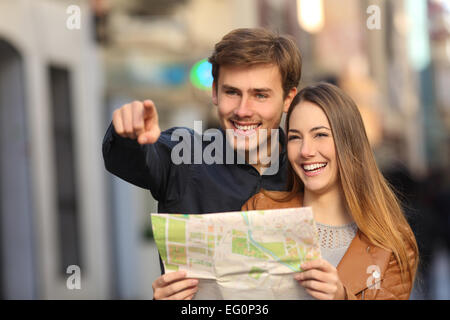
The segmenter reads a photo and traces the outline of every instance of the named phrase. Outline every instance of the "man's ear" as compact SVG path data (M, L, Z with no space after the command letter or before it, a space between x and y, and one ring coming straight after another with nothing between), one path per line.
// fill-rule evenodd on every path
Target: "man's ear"
M217 106L218 104L217 90L217 86L216 86L215 82L213 82L212 87L212 100L213 104Z
M296 96L297 92L297 88L293 87L294 88L291 88L289 92L284 101L283 110L284 113L287 113L289 109L291 103L295 96Z

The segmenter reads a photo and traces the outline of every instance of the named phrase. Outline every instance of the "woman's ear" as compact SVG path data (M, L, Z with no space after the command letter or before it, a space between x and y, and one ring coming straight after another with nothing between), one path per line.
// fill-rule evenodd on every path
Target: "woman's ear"
M287 113L289 109L291 103L295 96L296 96L297 92L297 88L293 87L294 88L291 88L288 94L284 100L283 111L285 113Z
M217 88L215 82L213 82L212 87L212 100L213 104L217 106L218 105Z

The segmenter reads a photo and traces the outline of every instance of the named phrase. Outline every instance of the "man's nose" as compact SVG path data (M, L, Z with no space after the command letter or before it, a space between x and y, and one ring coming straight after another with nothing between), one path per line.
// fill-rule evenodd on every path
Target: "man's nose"
M250 104L249 98L245 95L243 95L240 100L239 105L234 109L234 113L237 117L242 118L247 118L252 116L253 114L249 104Z

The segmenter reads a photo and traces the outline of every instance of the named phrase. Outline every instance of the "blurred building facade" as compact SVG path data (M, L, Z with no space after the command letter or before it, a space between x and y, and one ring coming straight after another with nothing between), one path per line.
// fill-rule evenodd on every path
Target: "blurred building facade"
M73 1L0 0L0 66L1 156L1 224L1 284L0 291L3 299L52 299L105 298L110 296L110 260L109 221L107 217L104 172L100 151L103 132L99 125L101 121L102 77L95 44L91 38L88 1L76 2L81 11L81 29L71 30L67 25L68 18L72 15L68 10ZM67 286L68 274L67 269L71 264L81 268L82 290L69 290Z

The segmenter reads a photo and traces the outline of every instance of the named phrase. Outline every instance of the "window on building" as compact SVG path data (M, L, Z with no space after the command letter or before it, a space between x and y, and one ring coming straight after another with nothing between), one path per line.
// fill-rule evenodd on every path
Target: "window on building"
M72 110L72 101L70 77L70 73L68 69L56 66L49 66L50 91L54 146L55 164L55 178L57 197L57 214L58 240L60 258L59 265L62 274L66 275L67 267L71 265L77 265L81 267L80 240L79 231L79 196L77 193L77 186L74 145L74 138Z

